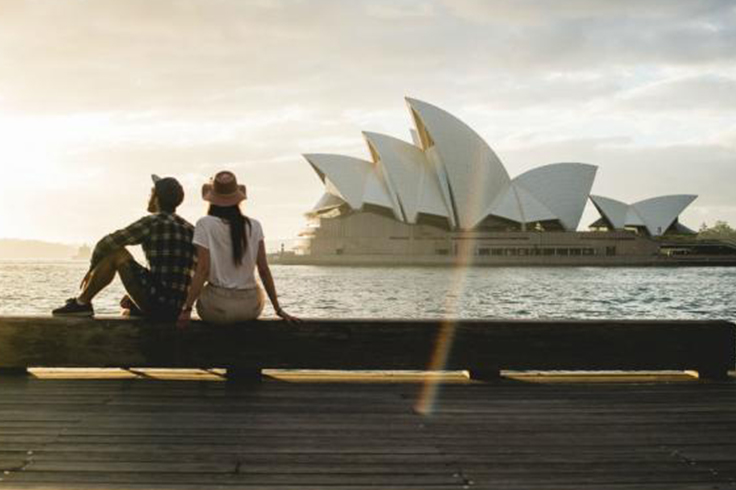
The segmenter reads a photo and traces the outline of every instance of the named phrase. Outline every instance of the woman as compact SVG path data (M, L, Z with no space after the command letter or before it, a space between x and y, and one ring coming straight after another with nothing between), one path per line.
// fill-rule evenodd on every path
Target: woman
M267 261L261 225L258 221L243 215L239 207L240 202L246 199L245 185L238 185L235 174L223 170L202 188L202 198L210 203L208 214L195 223L193 242L197 250L197 265L188 295L177 321L177 326L182 328L187 326L191 318L192 308L196 301L198 315L208 323L227 324L256 319L262 312L264 305L263 290L257 285L254 273L256 266L263 284L277 315L287 321L297 321L280 307L273 279Z

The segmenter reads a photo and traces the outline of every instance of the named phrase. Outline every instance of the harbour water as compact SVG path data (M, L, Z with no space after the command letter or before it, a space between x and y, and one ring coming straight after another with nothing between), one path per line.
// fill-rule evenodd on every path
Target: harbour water
M604 268L590 267L568 268L477 268L463 269L404 267L366 268L273 265L272 269L283 307L294 315L309 318L531 318L690 319L722 319L736 321L736 268ZM86 261L0 261L0 315L46 314L74 295L88 265ZM118 302L124 291L118 279L94 301L97 314L119 314ZM272 316L274 311L268 306L263 315Z

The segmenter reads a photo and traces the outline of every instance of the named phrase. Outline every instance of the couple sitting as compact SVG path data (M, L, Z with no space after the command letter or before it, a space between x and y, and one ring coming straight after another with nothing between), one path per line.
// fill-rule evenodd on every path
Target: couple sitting
M264 306L264 296L254 277L256 266L264 287L278 316L288 321L296 320L280 307L273 279L267 261L261 224L256 220L242 215L239 205L246 197L245 186L238 184L232 172L222 171L202 187L202 198L210 203L208 215L198 220L195 227L175 213L184 198L183 188L175 178L152 176L154 183L148 205L149 214L125 228L106 236L98 242L94 249L89 270L82 281L79 295L53 311L54 315L93 316L92 299L119 274L127 293L120 304L133 315L140 315L166 321L176 321L179 327L188 326L195 301L199 317L210 323L233 323L258 318ZM151 269L139 265L125 247L141 244Z

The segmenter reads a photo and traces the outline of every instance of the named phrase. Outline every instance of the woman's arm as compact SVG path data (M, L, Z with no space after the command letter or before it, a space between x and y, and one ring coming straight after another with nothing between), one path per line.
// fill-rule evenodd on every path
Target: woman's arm
M191 314L193 306L200 294L205 283L209 276L210 261L209 250L199 245L196 245L197 255L197 264L187 298L177 321L177 327L184 328L188 325L191 319Z
M267 261L267 257L265 249L264 241L260 240L258 245L257 260L257 266L259 275L270 300L277 315L285 320L290 322L295 321L299 321L297 318L292 316L287 313L280 307L276 290L272 275Z

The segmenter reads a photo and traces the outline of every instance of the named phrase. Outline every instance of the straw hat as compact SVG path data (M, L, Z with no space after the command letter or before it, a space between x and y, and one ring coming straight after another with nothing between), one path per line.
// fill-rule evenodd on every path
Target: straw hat
M246 189L244 185L238 185L235 175L231 172L227 171L221 171L216 174L214 178L211 179L209 183L203 185L202 190L202 198L214 205L224 207L236 205L246 199Z

